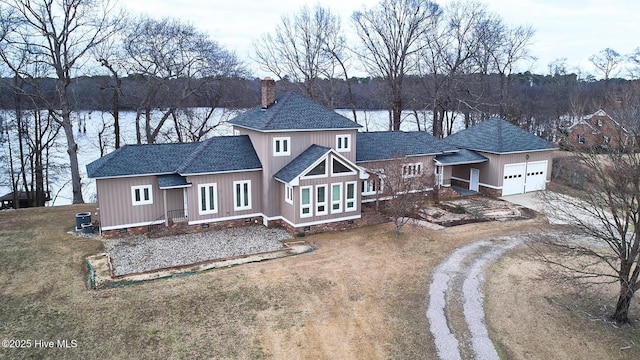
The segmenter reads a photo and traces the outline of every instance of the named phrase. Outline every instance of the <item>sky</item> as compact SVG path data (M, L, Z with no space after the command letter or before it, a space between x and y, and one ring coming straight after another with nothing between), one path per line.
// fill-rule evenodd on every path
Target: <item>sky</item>
M571 72L581 71L583 75L589 73L598 78L602 77L590 64L588 57L610 47L622 55L628 54L640 46L640 22L636 19L640 13L640 1L636 0L478 0L487 5L488 10L499 15L505 23L512 26L527 25L533 27L536 32L530 48L537 61L520 69L542 74L549 73L548 65L558 59L566 58L567 69ZM351 33L350 16L354 11L374 6L378 1L344 0L321 0L317 1L295 0L140 0L126 2L121 0L130 15L146 14L154 18L175 17L192 24L209 35L229 50L234 51L239 58L247 62L253 74L260 77L272 75L262 71L250 59L253 55L253 44L263 33L273 33L282 16L295 14L305 4L313 8L317 3L342 17L343 28ZM453 0L434 1L442 6Z

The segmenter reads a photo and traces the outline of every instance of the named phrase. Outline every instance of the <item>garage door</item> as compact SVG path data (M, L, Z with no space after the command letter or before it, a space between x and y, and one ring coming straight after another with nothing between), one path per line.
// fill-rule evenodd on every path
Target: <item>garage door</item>
M529 192L541 190L545 190L546 183L547 161L527 162L526 167L525 192Z
M503 183L502 196L505 196L515 194L520 194L524 192L525 176L525 171L526 163L520 163L518 164L508 164L504 165L504 172Z

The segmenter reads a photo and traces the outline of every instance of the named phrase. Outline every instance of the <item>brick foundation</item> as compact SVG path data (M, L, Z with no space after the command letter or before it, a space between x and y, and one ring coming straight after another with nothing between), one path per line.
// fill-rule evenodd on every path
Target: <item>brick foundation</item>
M125 228L126 232L121 232L121 229L107 230L102 230L102 236L106 238L110 238L134 235L146 234L150 237L154 238L166 236L185 234L204 232L235 227L248 226L258 224L262 224L262 217L251 217L224 221L207 223L190 225L186 222L175 222L169 221L168 228L164 223L155 225Z
M479 187L479 192L484 195L486 195L492 197L498 197L502 196L502 190L500 189L495 189L482 186Z

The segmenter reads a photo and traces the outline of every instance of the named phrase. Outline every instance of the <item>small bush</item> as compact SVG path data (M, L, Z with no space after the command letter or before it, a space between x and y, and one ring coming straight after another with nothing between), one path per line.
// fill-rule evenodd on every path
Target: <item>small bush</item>
M463 214L467 211L466 210L464 206L457 204L451 211L456 214Z

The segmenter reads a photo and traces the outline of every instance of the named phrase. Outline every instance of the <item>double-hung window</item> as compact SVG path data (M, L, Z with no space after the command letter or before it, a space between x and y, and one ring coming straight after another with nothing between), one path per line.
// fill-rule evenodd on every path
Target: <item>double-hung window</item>
M233 183L234 189L234 211L246 210L251 209L251 183L250 179L245 181L236 181Z
M202 184L198 186L199 190L199 214L203 215L206 214L213 214L218 212L217 191L217 183L209 183L207 184Z
M153 198L152 185L142 185L138 186L131 186L132 202L133 206L153 204Z

